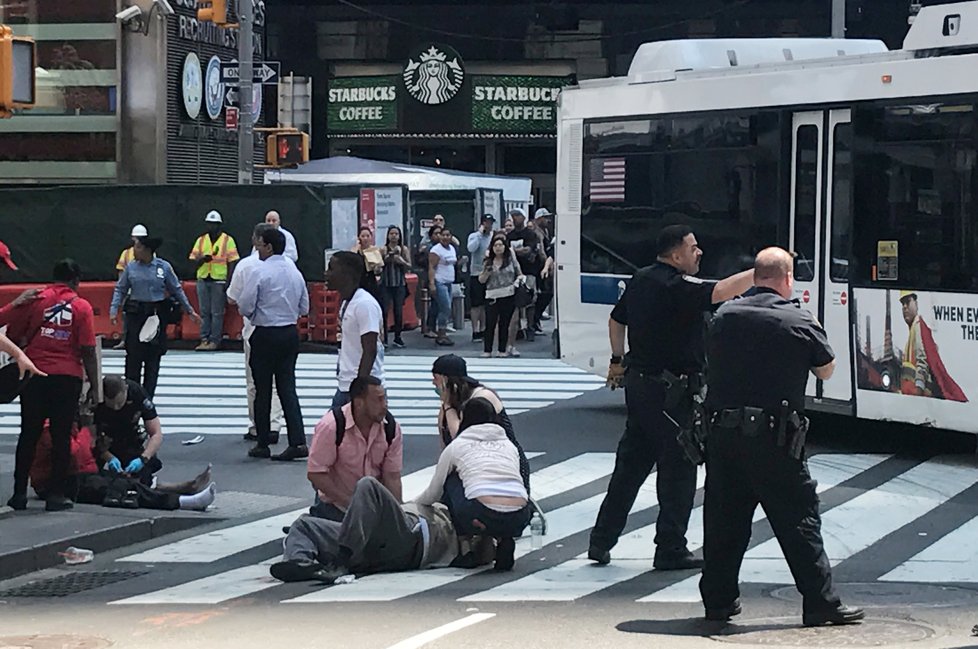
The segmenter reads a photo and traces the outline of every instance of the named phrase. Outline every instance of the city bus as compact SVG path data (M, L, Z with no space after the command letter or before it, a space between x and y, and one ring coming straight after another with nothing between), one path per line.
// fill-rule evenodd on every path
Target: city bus
M837 356L837 369L830 381L809 380L809 407L842 414L978 433L978 68L978 2L924 7L911 24L903 49L890 52L880 41L832 39L749 39L670 41L641 45L626 76L588 81L564 90L559 102L557 204L557 347L565 361L597 374L605 373L609 356L607 317L634 271L653 262L655 234L665 225L683 222L692 228L704 252L700 277L720 278L748 267L758 249L776 244L795 252L795 297L823 323Z

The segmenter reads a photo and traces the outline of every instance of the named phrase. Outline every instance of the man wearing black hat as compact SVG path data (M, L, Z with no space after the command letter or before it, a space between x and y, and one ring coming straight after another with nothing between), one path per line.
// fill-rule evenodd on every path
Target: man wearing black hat
M485 214L482 218L478 229L468 236L467 247L469 254L469 277L467 292L470 302L470 316L472 327L472 341L480 341L484 335L485 325L485 307L486 301L485 286L478 278L484 266L483 261L487 256L492 237L495 218L492 214Z

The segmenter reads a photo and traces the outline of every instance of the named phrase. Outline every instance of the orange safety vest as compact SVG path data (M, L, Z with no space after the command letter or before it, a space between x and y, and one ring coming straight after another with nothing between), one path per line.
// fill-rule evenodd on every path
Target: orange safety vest
M211 262L203 264L197 269L196 279L204 279L209 278L220 281L225 281L228 276L228 264L237 261L239 257L234 239L223 231L216 241L212 242L208 233L201 235L197 240L189 258L191 260L210 254L212 258Z

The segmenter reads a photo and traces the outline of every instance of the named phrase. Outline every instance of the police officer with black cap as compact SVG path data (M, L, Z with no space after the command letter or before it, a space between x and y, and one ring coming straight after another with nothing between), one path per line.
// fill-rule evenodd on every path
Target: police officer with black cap
M816 484L808 472L804 450L808 422L803 414L809 370L821 381L830 378L836 364L824 330L811 313L790 300L793 291L792 256L781 248L766 248L757 255L754 268L755 294L721 306L710 325L707 337L709 389L706 404L711 423L707 448L707 478L704 511L704 565L700 588L708 620L725 621L740 613L738 571L750 540L753 514L758 504L763 507L803 597L803 622L805 626L854 623L864 618L863 610L842 605L833 589L830 564L823 546Z
M616 463L609 487L590 536L589 559L603 565L610 562L610 549L616 544L640 488L656 465L659 508L653 566L660 571L698 568L703 564L689 553L685 536L696 490L696 468L676 439L691 415L692 395L702 381L704 316L717 304L742 293L752 286L752 269L716 282L697 279L702 252L692 231L682 224L664 227L656 241L657 262L635 273L611 314L609 328L612 355L608 377L611 388L624 385L627 410L626 428L617 450ZM623 362L626 333L629 351Z

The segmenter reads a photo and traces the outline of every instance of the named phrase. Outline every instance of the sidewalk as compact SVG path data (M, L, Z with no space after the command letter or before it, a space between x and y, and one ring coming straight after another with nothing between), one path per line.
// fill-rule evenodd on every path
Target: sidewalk
M99 506L77 505L73 511L53 513L43 512L43 501L33 500L27 512L14 512L8 507L0 507L0 580L55 566L65 562L59 553L71 546L93 550L96 554L223 519L213 514L196 512L112 509Z

